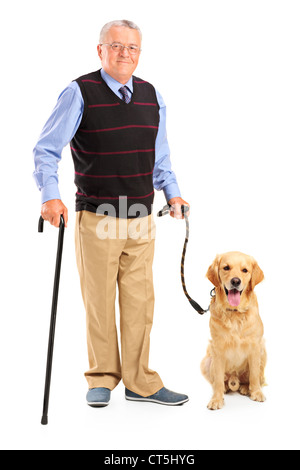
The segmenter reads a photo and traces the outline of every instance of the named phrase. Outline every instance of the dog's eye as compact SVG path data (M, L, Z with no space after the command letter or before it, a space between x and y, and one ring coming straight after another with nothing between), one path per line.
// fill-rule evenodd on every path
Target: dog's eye
M242 270L243 273L247 273L248 271L246 268Z
M225 271L229 271L230 269L230 267L229 266L225 266L224 269Z

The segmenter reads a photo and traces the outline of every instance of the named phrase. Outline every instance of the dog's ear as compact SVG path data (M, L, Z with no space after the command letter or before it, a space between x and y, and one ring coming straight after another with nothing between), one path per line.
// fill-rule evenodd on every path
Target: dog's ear
M219 272L220 256L218 255L215 259L213 263L209 268L207 272L206 277L212 282L215 287L218 287L220 283L219 278Z
M252 290L253 290L255 286L264 280L264 274L260 267L259 267L257 262L254 259L253 265L253 269L252 273L251 284Z

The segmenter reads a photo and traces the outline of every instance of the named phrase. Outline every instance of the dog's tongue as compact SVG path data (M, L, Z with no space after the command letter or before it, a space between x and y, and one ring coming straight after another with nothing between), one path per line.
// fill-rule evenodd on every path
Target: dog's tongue
M237 307L240 303L241 294L240 293L237 289L233 289L228 292L228 300L230 305L234 307Z

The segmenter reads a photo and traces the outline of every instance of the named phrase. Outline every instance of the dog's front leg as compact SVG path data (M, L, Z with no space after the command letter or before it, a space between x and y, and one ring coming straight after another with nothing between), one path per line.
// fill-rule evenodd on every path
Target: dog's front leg
M225 363L221 356L215 356L212 360L211 368L211 372L213 391L213 396L211 400L208 405L208 409L213 410L217 410L223 408L224 404L224 396L225 388L224 384L225 368Z
M260 363L261 359L260 346L253 345L251 352L248 359L249 363L250 375L249 386L250 394L250 398L254 401L263 402L266 400L264 395L261 389L260 376L261 370Z

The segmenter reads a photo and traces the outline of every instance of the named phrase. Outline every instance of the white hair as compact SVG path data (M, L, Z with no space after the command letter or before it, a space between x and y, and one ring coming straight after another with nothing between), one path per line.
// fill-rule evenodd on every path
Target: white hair
M104 25L100 33L100 37L99 42L102 43L105 39L105 37L108 32L111 28L115 26L118 27L124 27L132 29L137 30L140 36L141 41L142 39L142 34L140 29L134 22L126 20L116 20L108 23Z

